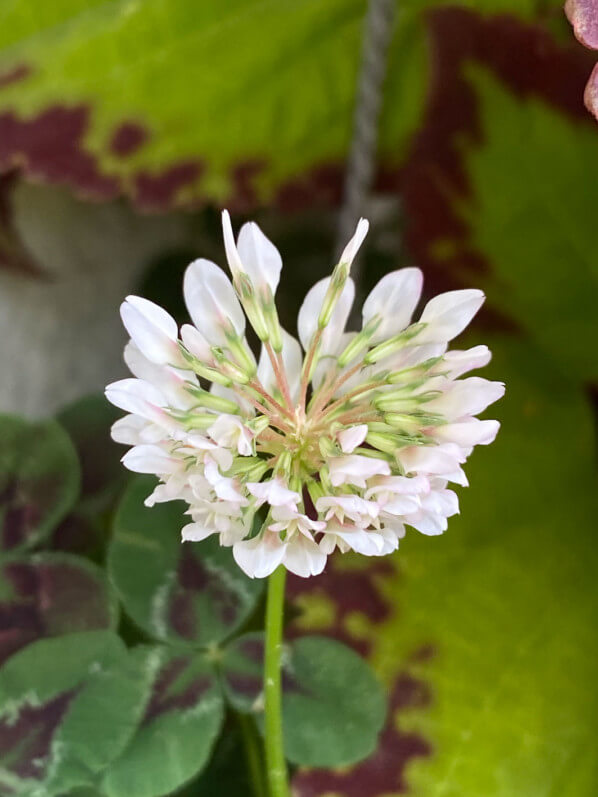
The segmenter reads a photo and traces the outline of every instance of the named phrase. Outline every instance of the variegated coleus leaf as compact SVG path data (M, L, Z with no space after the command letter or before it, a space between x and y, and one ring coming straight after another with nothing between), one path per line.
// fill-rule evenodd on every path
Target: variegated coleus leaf
M112 763L101 779L100 788L107 797L158 797L171 794L203 769L207 762L221 727L223 716L223 701L219 683L212 665L201 655L159 646L143 646L132 650L131 656L136 668L149 690L141 720L134 736L120 757Z
M144 500L152 491L156 481L149 477L142 477L133 481L127 489L117 511L108 557L108 566L110 577L122 601L125 610L137 624L153 637L162 641L194 647L206 647L216 644L234 632L248 618L261 594L264 585L261 581L248 579L236 565L229 550L221 547L215 539L206 540L199 546L181 542L181 529L186 523L182 501L159 504L150 509L144 506Z
M452 519L447 532L433 542L409 531L396 556L374 564L336 559L318 580L291 580L290 592L302 612L294 623L295 634L316 629L349 642L365 653L387 687L390 698L389 717L374 755L352 769L298 771L293 782L298 797L388 797L411 793L415 797L458 797L483 793L484 797L511 797L516 794L549 794L556 790L570 797L585 797L598 791L593 743L598 696L595 678L598 558L595 542L596 492L594 488L596 466L592 414L584 395L562 379L562 372L538 348L515 337L497 336L490 342L496 361L490 367L505 378L510 388L498 413L502 423L501 436L493 450L478 454L470 475L476 488L461 495L462 515ZM557 429L568 430L554 445Z
M437 8L428 16L431 45L438 68L434 73L424 120L404 169L403 191L407 218L406 242L412 258L442 287L460 287L474 283L486 290L488 299L485 319L496 327L522 330L560 363L562 368L581 383L597 377L594 340L598 334L596 310L598 279L594 209L598 201L598 131L583 107L582 95L591 55L572 40L557 40L544 26L527 24L505 16L484 16L465 8ZM560 17L566 35L566 20Z
M13 656L0 669L0 790L3 795L29 797L54 797L79 787L92 786L109 763L122 752L132 736L142 716L149 694L147 682L119 638L108 630L65 635L36 642Z
M352 650L338 641L321 636L304 636L296 639L285 651L283 675L283 715L285 754L293 763L312 766L346 766L367 757L376 747L386 713L385 698L380 685L364 660ZM228 699L238 711L251 714L261 726L263 719L263 636L257 632L238 637L226 648L222 662L222 679Z
M57 636L78 631L107 629L115 626L118 612L113 595L102 569L80 558L68 554L50 553L41 553L32 556L16 558L3 562L0 566L0 664L19 650L39 638Z
M12 554L28 550L45 540L53 529L73 505L78 494L80 477L76 453L66 432L54 421L31 422L16 416L2 415L0 419L0 556Z
M0 171L16 167L32 179L69 185L80 195L102 199L125 194L142 207L158 209L210 201L238 208L274 200L288 207L317 197L329 200L339 196L343 158L349 145L365 0L284 3L237 0L228 3L206 0L199 7L191 0L153 0L137 5L119 0L108 9L96 0L68 0L46 11L30 0L0 10ZM425 51L423 37L413 35L416 15L409 11L397 32L387 87L389 101L380 145L392 166L421 108L423 70L411 69L408 82L398 64L406 61L421 66Z

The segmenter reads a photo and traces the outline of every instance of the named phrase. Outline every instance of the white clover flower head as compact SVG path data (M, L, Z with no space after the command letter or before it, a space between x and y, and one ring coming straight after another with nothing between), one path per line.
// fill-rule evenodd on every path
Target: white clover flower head
M502 383L462 375L487 364L491 355L486 346L450 352L447 344L465 329L485 299L480 290L449 291L430 300L417 321L412 318L420 299L423 279L418 268L405 268L383 276L363 304L361 331L349 332L345 329L355 294L349 268L369 228L362 219L331 276L315 284L305 298L298 316L299 341L280 326L274 299L283 264L277 249L254 223L244 224L236 241L227 211L223 215L225 249L233 281L215 264L200 258L187 267L183 291L192 322L179 329L168 313L148 300L128 296L120 311L131 338L124 357L134 376L106 387L108 400L129 413L113 425L113 439L131 446L122 462L134 472L155 474L161 481L145 503L184 499L192 522L182 528L183 541L200 541L216 533L222 545L231 546L236 562L250 577L266 577L281 565L301 577L320 574L334 549L381 557L397 549L408 525L429 536L444 532L448 518L458 512L458 500L448 483L468 484L462 466L475 446L492 443L500 425L495 421L475 417L505 393ZM248 318L263 346L257 361L244 336Z

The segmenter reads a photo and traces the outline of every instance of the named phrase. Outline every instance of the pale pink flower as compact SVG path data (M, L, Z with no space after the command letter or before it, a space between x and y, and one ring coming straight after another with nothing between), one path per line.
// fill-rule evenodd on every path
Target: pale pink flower
M223 214L225 248L232 280L215 264L202 258L191 263L184 277L184 297L193 323L178 329L173 318L158 306L138 297L128 297L120 310L131 339L124 356L134 378L118 381L105 389L109 400L128 414L113 425L114 439L131 447L122 462L135 472L156 474L160 482L146 501L148 505L176 499L186 501L191 521L182 530L183 541L198 542L215 533L222 545L231 546L236 563L251 577L264 578L281 565L302 578L320 573L333 550L378 557L395 551L408 526L426 535L442 534L459 503L449 484L467 485L463 466L475 446L490 444L498 432L498 422L475 417L503 395L504 385L474 376L460 377L489 363L490 351L482 345L465 350L448 350L449 343L466 328L485 298L479 290L451 291L431 299L417 317L423 279L418 268L401 269L383 277L363 303L361 330L346 330L356 291L348 271L367 233L368 223L362 219L331 276L317 282L307 294L298 312L298 341L280 326L274 300L283 268L280 253L253 222L243 226L236 241L228 213ZM258 358L253 354L245 336L247 318L263 345Z

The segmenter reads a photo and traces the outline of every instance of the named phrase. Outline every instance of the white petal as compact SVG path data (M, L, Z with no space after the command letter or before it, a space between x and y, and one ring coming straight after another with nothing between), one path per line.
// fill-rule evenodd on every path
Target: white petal
M184 526L181 532L182 537L182 541L199 542L204 540L218 531L212 527L207 527L199 523L192 523Z
M253 222L248 222L241 228L237 243L238 252L244 269L247 273L256 289L266 285L270 288L273 296L279 283L282 266L282 260L279 252L275 245L265 236L257 224Z
M111 437L115 442L130 445L136 445L143 442L142 433L148 425L148 421L144 418L137 415L128 414L114 422L111 428Z
M468 371L483 367L489 363L491 359L491 353L487 346L483 345L479 345L464 351L456 350L448 351L444 356L442 361L436 366L435 370L441 372L446 372L450 378L456 379Z
M106 396L111 403L123 410L154 420L155 414L151 408L163 407L167 404L164 395L154 386L144 380L128 378L112 383L106 387L105 392Z
M182 463L170 455L158 446L153 445L141 444L132 448L123 456L122 461L126 468L134 472L141 473L163 475L175 472L181 468Z
M368 428L367 424L361 424L347 428L338 433L337 438L342 451L348 454L352 453L366 438L368 432Z
M420 299L423 282L422 272L417 268L404 268L385 275L377 284L370 293L363 306L363 326L375 315L380 315L382 319L381 323L371 340L371 344L376 344L399 333L410 323L412 315Z
M329 532L334 534L345 542L352 550L363 555L370 556L378 556L382 548L383 542L382 538L375 532L362 529L350 526L342 526L340 524L329 526Z
M222 220L223 234L226 256L231 272L233 276L240 272L244 271L242 262L236 247L230 216L228 210L224 209L222 212Z
M136 296L129 296L122 304L120 310L122 319L125 327L139 348L149 360L158 363L164 363L181 364L181 357L177 343L178 328L174 319L162 308L150 301Z
M196 327L188 324L182 326L181 331L181 338L187 350L203 363L210 364L214 361L210 345Z
M130 371L139 379L146 381L158 388L163 394L169 405L182 409L189 409L195 405L196 401L186 388L187 383L198 384L195 376L189 372L180 371L169 366L155 363L146 358L134 342L130 341L124 348L124 359Z
M245 317L232 285L224 272L214 263L205 259L198 259L189 265L184 275L184 293L186 305L194 324L206 340L213 345L226 346L227 341L223 330L231 324L239 335L243 335L245 328Z
M502 382L494 382L478 377L470 377L463 380L450 383L444 394L428 402L425 407L431 411L440 413L445 419L450 421L475 415L481 412L504 395L505 387Z
M334 457L329 460L330 478L333 486L339 486L344 483L350 483L362 487L366 487L366 480L377 475L390 475L390 466L386 461L366 456L352 454L338 457Z
M339 263L345 263L350 265L353 261L367 234L369 229L369 223L367 219L361 218L357 225L355 233L344 249L339 259Z
M485 297L482 291L475 289L467 289L447 292L436 296L428 302L421 316L420 321L429 324L416 338L418 344L426 342L446 342L451 340L462 332L467 326L480 308L484 301Z
M294 402L298 399L300 385L303 357L300 345L296 338L282 329L282 340L283 344L282 355L283 364L288 380L291 396ZM270 392L277 388L277 382L269 355L264 346L262 346L258 365L257 378L265 389Z
M266 531L252 539L236 542L233 546L233 556L240 568L251 578L263 578L269 576L281 563L285 553L285 547L276 534Z
M321 356L337 353L339 340L344 332L345 326L351 310L355 293L355 286L352 280L348 278L333 311L331 318L323 333L321 345ZM300 309L298 317L298 329L299 337L304 349L307 349L313 336L317 330L318 320L330 281L330 277L326 277L315 284L307 294Z
M459 447L448 444L434 446L414 446L403 449L399 452L398 456L406 472L419 472L442 475L452 473L457 470L458 466L463 460Z
M295 535L289 542L284 545L284 552L282 561L284 565L288 570L296 575L304 578L320 574L324 569L327 559L326 555L314 541L308 539L303 535Z
M466 447L478 445L487 445L493 442L501 425L495 420L480 420L475 417L465 422L448 424L437 427L434 431L435 440L453 442Z
M273 506L282 506L287 505L295 509L300 497L298 493L288 489L280 479L276 478L269 481L261 482L247 482L246 486L250 493L258 499L256 503L257 507L266 502Z

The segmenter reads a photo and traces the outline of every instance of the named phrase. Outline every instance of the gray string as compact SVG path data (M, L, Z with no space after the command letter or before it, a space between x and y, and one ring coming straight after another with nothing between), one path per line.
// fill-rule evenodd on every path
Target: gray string
M340 256L343 248L352 235L359 217L365 214L368 197L375 174L379 119L383 94L383 85L387 69L388 51L393 32L397 0L369 0L365 21L361 64L357 88L353 124L353 135L346 170L343 204L340 211L336 249L336 257ZM357 258L352 268L352 276L359 286L359 263Z

